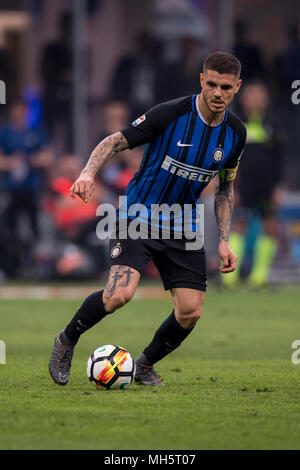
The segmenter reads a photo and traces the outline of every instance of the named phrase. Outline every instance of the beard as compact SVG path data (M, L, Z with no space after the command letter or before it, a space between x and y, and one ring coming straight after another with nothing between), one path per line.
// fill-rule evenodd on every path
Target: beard
M222 109L218 110L214 109L211 108L211 104L213 104L212 102L210 105L210 102L207 96L202 89L203 95L203 99L206 105L210 112L217 115L223 113L226 108L230 105L233 100L233 96L232 99L226 104L223 100L222 102L223 106Z

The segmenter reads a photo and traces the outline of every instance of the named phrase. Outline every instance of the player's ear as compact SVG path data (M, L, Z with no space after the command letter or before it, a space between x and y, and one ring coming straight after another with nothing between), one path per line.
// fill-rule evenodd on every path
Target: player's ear
M240 78L237 83L235 93L239 93L238 92L242 84L242 80Z
M203 78L203 73L200 73L200 82L202 88Z

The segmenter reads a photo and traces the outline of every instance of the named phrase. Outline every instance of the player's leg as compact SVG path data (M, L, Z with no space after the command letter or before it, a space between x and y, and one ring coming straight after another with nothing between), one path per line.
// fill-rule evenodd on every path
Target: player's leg
M153 365L178 348L181 344L193 330L202 313L202 307L205 297L205 292L198 290L186 288L175 288L171 290L174 304L174 308L172 312L160 326L157 330L150 344L146 347L141 355L137 358L136 363L137 368L136 377L136 382L145 385L163 385L157 373L153 367Z
M150 343L136 360L136 381L145 385L163 385L152 365L163 359L168 354L177 348L181 343L191 332L200 316L205 295L207 281L205 253L203 249L197 249L193 250L187 249L186 244L184 240L166 240L161 242L164 248L163 251L152 250L153 259L160 273L164 286L165 290L170 290L172 294L174 305L174 309L159 327Z
M65 385L69 379L72 358L75 347L81 335L103 319L103 318L128 302L133 296L139 281L140 273L136 270L128 266L118 265L113 265L110 269L107 283L104 290L94 292L86 298L68 325L56 336L52 353L49 363L49 371L52 378L55 382L61 385Z
M203 305L205 298L206 292L199 290L192 289L186 288L176 288L171 290L174 306L174 315L176 320L180 327L186 331L191 332L200 318L201 318Z
M127 303L133 296L140 278L139 272L128 266L118 265L114 265L110 268L107 282L104 290L95 292L86 298L71 321L64 330L65 335L69 342L76 343L82 334L96 324L106 316Z

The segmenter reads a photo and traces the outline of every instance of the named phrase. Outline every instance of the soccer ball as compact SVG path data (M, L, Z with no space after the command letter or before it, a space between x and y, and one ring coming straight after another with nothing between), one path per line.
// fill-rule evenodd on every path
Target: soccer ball
M105 345L96 349L89 358L87 364L87 374L90 381L95 383L97 388L114 389L124 389L129 387L133 380L135 373L135 364L133 359L128 351L120 346L112 345Z

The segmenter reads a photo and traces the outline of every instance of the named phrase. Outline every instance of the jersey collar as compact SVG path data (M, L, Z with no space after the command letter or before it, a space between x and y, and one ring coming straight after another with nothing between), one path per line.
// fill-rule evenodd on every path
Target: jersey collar
M206 126L210 127L215 128L219 127L227 116L227 112L228 110L226 109L222 120L216 125L214 126L209 125L205 120L199 108L199 104L198 97L200 95L194 95L195 97L195 106L199 117Z

